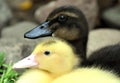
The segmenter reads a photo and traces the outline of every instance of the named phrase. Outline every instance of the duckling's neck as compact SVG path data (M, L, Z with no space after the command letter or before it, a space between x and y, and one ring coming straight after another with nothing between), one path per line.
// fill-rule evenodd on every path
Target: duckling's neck
M86 39L81 39L83 40L79 39L71 41L68 40L68 41L74 48L77 55L78 53L78 57L84 61L86 60L86 54L87 42L88 38L84 38Z
M60 72L54 73L56 72L50 72L45 70L41 70L49 74L49 76L53 77L51 78L56 78L61 76L65 74L70 72L70 71L63 73L58 73Z

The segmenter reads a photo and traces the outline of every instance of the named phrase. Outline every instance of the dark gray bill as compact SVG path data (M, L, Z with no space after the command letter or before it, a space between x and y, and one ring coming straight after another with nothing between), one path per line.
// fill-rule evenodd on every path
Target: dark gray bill
M43 37L52 35L52 31L48 28L49 26L49 22L45 22L43 23L31 30L25 33L24 36L25 38L34 39L39 37Z

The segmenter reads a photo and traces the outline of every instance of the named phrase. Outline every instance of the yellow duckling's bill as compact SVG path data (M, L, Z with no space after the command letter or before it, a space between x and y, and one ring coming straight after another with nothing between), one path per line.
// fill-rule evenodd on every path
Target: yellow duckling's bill
M31 54L31 55L18 62L13 65L13 68L27 68L37 66L38 64L35 60L35 55Z

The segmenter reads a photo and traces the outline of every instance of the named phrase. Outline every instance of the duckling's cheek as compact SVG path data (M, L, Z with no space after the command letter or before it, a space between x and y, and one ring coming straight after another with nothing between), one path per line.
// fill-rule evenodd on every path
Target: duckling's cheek
M62 59L58 58L56 58L53 63L58 64L56 65L60 65L62 63Z
M51 35L57 37L62 38L68 40L73 40L78 39L80 35L79 36L80 33L78 29L76 28L67 28L61 27L63 28L60 28L53 33L55 34Z
M36 61L40 64L39 65L43 62L41 61L45 59L40 55L36 55L38 56L35 56Z
M56 65L60 65L62 61L61 57L56 55L52 55L52 56L47 57L45 61L44 62L53 67L54 66L55 68Z
M40 56L40 54L36 56L36 60L39 64L39 68L41 69L45 69L49 68L49 66L52 61L50 57L51 56L46 56L42 54Z

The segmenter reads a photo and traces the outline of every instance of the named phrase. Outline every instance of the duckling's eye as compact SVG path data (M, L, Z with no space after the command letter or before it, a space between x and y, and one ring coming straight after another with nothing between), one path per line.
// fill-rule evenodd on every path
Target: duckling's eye
M50 51L45 51L44 54L48 56L49 54L50 56Z
M63 15L61 15L58 17L58 21L63 22L67 20L67 16Z

